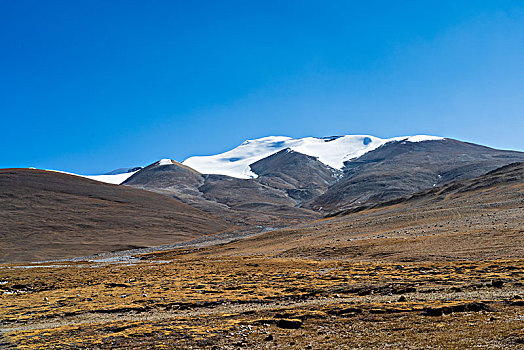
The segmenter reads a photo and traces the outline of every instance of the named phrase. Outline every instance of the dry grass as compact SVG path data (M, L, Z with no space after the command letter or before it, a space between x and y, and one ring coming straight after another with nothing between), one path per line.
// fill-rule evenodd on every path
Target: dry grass
M151 347L184 348L190 346L198 348L236 348L240 346L251 348L303 348L310 344L315 348L339 347L362 348L406 347L455 348L481 347L488 348L518 348L524 340L522 329L523 314L520 296L524 295L524 260L424 263L370 263L334 260L328 261L258 257L202 258L190 251L171 253L169 261L165 261L166 254L146 256L132 265L122 264L77 263L59 267L3 268L0 274L4 293L1 297L0 315L5 339L20 348L64 348ZM277 326L278 319L299 319L304 324L298 329L284 329ZM425 315L440 311L445 311L442 316ZM273 340L265 340L270 333Z

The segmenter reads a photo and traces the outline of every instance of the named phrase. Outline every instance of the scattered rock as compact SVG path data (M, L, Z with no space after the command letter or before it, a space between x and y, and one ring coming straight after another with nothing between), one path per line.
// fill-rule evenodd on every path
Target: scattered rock
M466 311L477 312L484 310L487 311L491 311L491 310L487 304L480 302L472 302L465 305L466 307Z
M446 315L448 315L452 313L453 312L453 308L451 307L442 307L442 313Z
M280 328L289 329L297 329L301 327L303 323L300 319L281 319L277 321L276 326Z
M492 311L489 306L482 302L470 302L472 303L461 304L450 306L441 307L435 308L429 307L424 309L423 315L430 316L441 316L444 314L450 314L453 312L471 312L488 311Z
M503 284L504 284L503 281L499 280L494 280L496 281L492 281L492 286L496 288L502 288Z
M131 287L130 285L122 283L116 283L110 282L112 283L108 283L104 285L109 288L120 287Z
M433 308L429 307L424 309L424 313L423 314L427 316L441 316L443 315L443 311L442 308Z

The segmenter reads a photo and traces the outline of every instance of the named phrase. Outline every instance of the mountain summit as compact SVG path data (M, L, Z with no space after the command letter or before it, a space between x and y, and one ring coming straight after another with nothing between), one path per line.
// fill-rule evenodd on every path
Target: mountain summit
M237 147L229 151L220 154L208 156L196 156L188 158L182 163L204 174L217 174L240 178L257 178L258 175L251 170L250 165L258 161L285 149L289 149L316 158L321 162L335 169L342 169L346 161L357 158L389 142L397 141L418 142L432 140L442 140L442 137L420 135L383 139L369 135L345 135L317 138L318 137L293 138L282 136L270 136L252 140L247 140Z

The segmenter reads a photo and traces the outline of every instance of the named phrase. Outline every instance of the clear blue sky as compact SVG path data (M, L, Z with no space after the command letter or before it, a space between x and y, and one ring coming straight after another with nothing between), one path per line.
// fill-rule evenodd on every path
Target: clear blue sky
M524 150L524 1L443 1L254 1L162 1L0 0L0 167L40 167L92 174L127 166L145 165L161 158L184 159L192 155L214 154L234 147L246 139L272 135L299 137L344 134L370 134L381 137L421 134L439 135L507 149Z

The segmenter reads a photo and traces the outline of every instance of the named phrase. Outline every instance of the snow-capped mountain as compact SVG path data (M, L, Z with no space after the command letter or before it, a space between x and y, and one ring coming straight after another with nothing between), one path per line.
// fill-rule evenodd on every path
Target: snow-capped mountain
M237 147L224 153L208 156L195 156L187 159L181 163L205 174L217 174L246 179L258 177L251 169L250 165L284 149L290 149L296 152L315 157L321 162L335 169L340 169L344 166L344 162L358 157L387 143L393 141L417 142L444 139L441 137L422 135L399 137L384 139L368 135L347 135L322 138L308 137L295 139L283 136L272 136L246 141Z
M161 160L145 168L125 181L124 185L162 192L196 205L205 210L213 211L211 204L225 205L229 209L268 211L268 207L277 208L288 207L313 209L317 211L329 211L406 196L425 189L443 185L453 181L475 177L510 163L524 161L524 153L520 152L499 150L446 138L422 135L383 139L367 135L348 135L335 137L317 138L311 137L296 139L279 136L246 141L237 147L224 153L210 156L192 157L181 163L168 160Z
M346 135L342 136L293 138L284 136L271 136L245 141L237 147L221 154L205 156L192 156L181 163L203 174L210 174L225 175L242 179L252 179L259 176L251 170L250 165L285 149L289 149L299 153L317 158L321 162L335 169L342 169L345 161L357 158L389 142L396 141L417 142L433 140L442 140L442 137L422 135L399 137L384 139L369 135ZM113 184L121 184L133 175L142 169L142 167L134 167L132 168L123 168L99 175L86 175L64 172L73 175L81 176L98 181ZM172 159L162 159L153 164L162 165L174 164Z
M246 141L234 149L215 155L190 157L181 163L170 159L162 159L140 169L124 169L107 174L83 176L93 180L138 188L169 195L197 208L212 213L228 214L232 223L249 220L251 213L262 213L266 219L274 215L297 219L316 215L320 212L329 212L410 195L418 191L477 176L511 163L524 161L524 152L499 150L447 138L423 135L399 137L384 139L368 135L344 135L346 136L292 138L283 136L272 136Z

